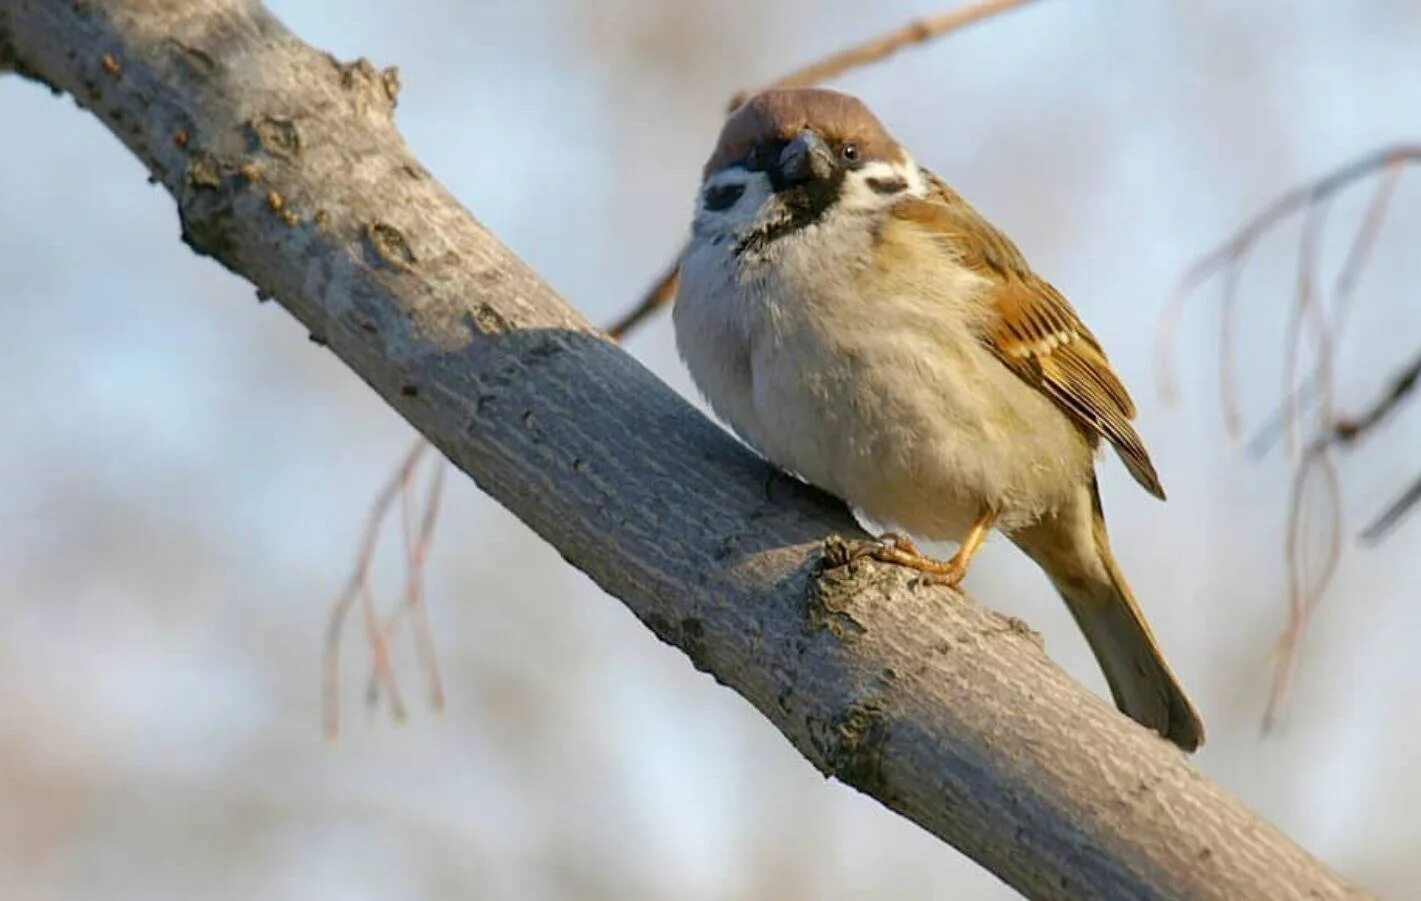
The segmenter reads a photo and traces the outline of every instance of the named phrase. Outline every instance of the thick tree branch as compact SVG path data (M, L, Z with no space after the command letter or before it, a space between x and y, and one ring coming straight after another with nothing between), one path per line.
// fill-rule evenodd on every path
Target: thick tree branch
M749 699L820 770L855 786L947 840L1030 896L1044 898L1337 898L1357 892L1205 778L1168 744L1131 723L1055 668L1029 630L944 589L913 588L908 573L867 563L819 570L825 535L856 530L839 503L783 480L767 495L765 467L574 312L467 214L416 162L391 122L398 79L365 63L345 64L310 49L251 0L0 0L0 59L77 99L102 119L177 199L186 241L274 296L456 464L696 665Z

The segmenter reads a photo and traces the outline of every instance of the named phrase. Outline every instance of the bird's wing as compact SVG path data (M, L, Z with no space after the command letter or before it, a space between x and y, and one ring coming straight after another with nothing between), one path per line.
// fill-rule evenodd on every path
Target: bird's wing
M1136 411L1129 394L1112 369L1102 347L1059 291L1033 273L1016 246L938 178L931 176L929 197L902 201L893 214L926 229L945 244L960 262L988 280L985 300L991 306L980 337L997 358L1025 382L1048 397L1079 426L1110 441L1132 475L1150 493L1162 499L1165 493L1141 439L1131 423Z

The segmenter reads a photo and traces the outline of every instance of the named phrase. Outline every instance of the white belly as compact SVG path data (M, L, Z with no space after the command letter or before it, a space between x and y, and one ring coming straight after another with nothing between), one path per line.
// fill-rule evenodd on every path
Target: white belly
M798 278L792 259L753 279L737 278L717 248L706 247L687 255L675 314L678 345L694 378L715 411L767 459L840 497L872 519L928 539L959 539L986 509L998 513L998 528L1009 533L1068 503L1093 463L1091 450L1071 422L1048 400L1006 369L976 337L967 318L970 305L960 296L929 296L922 292L865 299L822 273ZM830 290L805 292L806 281Z

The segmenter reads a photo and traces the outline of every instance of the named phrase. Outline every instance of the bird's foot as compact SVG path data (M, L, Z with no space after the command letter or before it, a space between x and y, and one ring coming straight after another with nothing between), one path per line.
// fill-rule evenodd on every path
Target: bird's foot
M920 574L919 581L931 584L956 587L966 575L967 561L960 552L944 562L923 554L911 540L899 533L887 532L878 538L855 543L848 548L848 561L867 557L878 561L902 566L915 570Z

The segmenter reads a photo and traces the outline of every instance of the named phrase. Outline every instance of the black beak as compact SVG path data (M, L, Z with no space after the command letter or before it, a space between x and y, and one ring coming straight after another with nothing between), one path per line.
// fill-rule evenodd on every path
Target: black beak
M798 184L814 180L826 180L833 174L835 167L834 155L822 138L812 131L806 130L801 132L785 146L780 155L777 166L780 180L787 185Z

